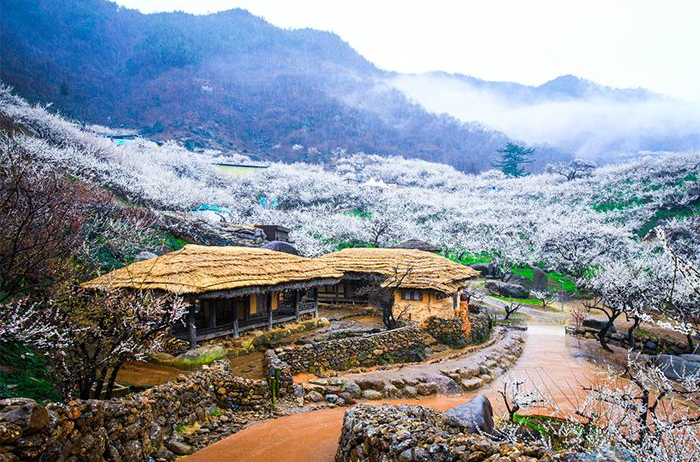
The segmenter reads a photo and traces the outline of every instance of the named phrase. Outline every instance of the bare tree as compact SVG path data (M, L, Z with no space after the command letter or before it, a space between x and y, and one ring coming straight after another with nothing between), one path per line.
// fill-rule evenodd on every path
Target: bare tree
M510 317L512 315L522 308L525 305L521 303L516 301L510 301L512 302L507 302L503 304L503 309L504 307L505 313L504 320L508 320Z
M6 138L0 144L0 301L25 293L40 291L54 283L72 275L75 266L71 260L81 249L83 238L81 232L86 219L99 208L110 201L111 196L78 180L73 180L60 173L39 166L30 160L30 155L19 145Z
M555 301L555 297L552 293L545 291L531 291L531 296L539 301L541 305L542 309L548 309L553 305Z
M398 327L398 322L404 315L408 306L396 306L395 301L397 292L405 287L405 283L414 271L412 267L403 267L395 266L392 270L392 274L385 278L374 278L365 285L359 292L368 296L369 303L377 307L382 314L383 323L387 329L394 329Z

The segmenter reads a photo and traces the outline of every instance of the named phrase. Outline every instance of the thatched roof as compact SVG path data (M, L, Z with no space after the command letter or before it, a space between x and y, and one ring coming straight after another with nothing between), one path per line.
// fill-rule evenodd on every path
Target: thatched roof
M334 284L342 277L342 273L318 261L267 249L244 247L217 247L194 245L187 245L180 250L149 260L134 263L124 268L118 269L81 285L86 288L126 288L160 290L174 293L199 295L225 291L226 296L236 296L273 290L298 289L321 284Z
M391 248L402 249L411 249L420 250L428 252L439 252L442 250L440 248L428 242L417 239L409 239L394 246Z
M456 292L468 279L476 277L480 274L469 267L453 262L446 258L431 253L418 250L404 249L374 248L350 248L337 252L328 254L316 259L325 263L335 269L342 271L348 275L379 275L387 278L383 284L388 285L393 283L396 277L404 277L400 287L433 290L448 294Z
M295 247L288 242L280 241L272 241L260 246L263 248L279 252L283 252L294 255L299 255L299 253Z

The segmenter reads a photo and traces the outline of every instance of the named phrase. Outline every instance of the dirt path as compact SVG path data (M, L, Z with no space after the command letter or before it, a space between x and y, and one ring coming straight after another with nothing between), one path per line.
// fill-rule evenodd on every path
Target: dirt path
M345 408L334 408L279 418L251 426L184 459L187 462L280 462L333 462ZM564 411L570 410L576 406L576 395L582 397L581 385L595 380L597 370L578 354L564 334L564 328L558 322L558 316L550 317L546 315L536 317L537 321L551 319L551 323L530 325L523 355L510 372L476 393L485 393L496 407L496 412L502 411L498 392L506 381L514 377L526 377L537 385L538 389L546 389L550 398ZM470 398L474 393L457 395L440 396L418 400L394 400L386 402L420 404L444 410L461 403Z

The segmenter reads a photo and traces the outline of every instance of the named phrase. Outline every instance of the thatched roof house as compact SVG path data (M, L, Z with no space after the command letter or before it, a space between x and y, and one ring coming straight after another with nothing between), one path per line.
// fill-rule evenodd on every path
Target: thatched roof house
M422 320L430 316L453 317L459 305L459 297L468 280L478 276L478 272L466 266L455 263L441 256L420 250L376 248L350 248L323 256L316 259L345 274L342 282L334 285L327 285L320 288L319 298L323 303L338 304L369 304L367 293L375 283L389 288L394 284L399 284L395 293L395 305L400 305L411 319Z
M316 315L318 307L317 298L317 287L326 284L337 284L343 274L322 262L268 249L245 247L214 247L195 245L187 245L180 250L151 259L137 262L84 283L82 287L95 289L126 288L142 290L157 290L183 295L193 303L187 318L187 331L179 325L173 326L173 334L189 338L192 347L199 340L230 334L238 337L239 331L264 327L271 328L273 324L298 319L301 315L309 313Z
M342 273L318 261L268 249L247 247L217 247L194 245L187 245L180 250L162 255L156 258L134 263L126 267L115 270L83 284L84 288L125 288L159 290L179 294L202 295L225 291L227 295L240 295L278 290L309 288L319 284L335 282L342 277Z
M347 275L373 274L390 278L397 273L408 273L400 286L407 288L426 289L438 291L447 294L452 294L464 286L467 280L479 276L478 272L467 266L459 264L441 256L418 250L378 248L350 248L325 255L316 259Z
M441 251L440 248L428 242L417 239L410 239L391 247L397 249L411 249L424 251L428 252L437 253Z

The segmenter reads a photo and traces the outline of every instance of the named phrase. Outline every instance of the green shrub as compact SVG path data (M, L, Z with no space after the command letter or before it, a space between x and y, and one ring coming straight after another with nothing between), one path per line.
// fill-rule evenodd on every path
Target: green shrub
M42 358L29 348L19 343L6 343L0 345L0 392L0 399L20 397L31 398L39 402L54 401L60 401L61 397L53 385L45 363Z

